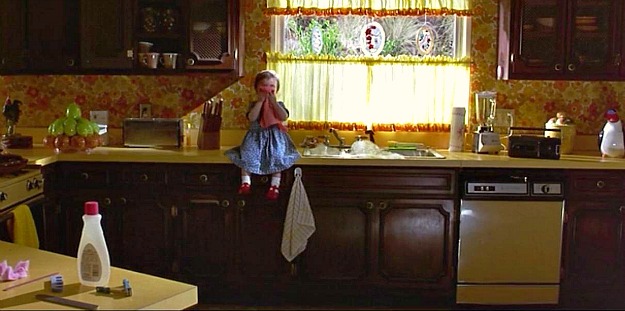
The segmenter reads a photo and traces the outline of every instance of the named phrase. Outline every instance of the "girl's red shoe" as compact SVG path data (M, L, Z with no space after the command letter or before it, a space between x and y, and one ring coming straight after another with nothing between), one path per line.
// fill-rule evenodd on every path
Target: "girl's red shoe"
M251 185L248 183L242 183L239 188L238 193L239 194L244 194L242 195L249 194L251 191Z
M269 200L277 200L279 196L279 187L277 186L271 185L266 194L266 198Z

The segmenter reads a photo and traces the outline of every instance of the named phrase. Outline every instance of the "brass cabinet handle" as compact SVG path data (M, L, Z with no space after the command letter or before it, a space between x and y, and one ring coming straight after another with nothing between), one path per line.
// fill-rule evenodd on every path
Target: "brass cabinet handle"
M104 205L111 205L112 201L111 199L107 197L108 198L104 198L103 201Z
M620 206L619 208L619 212L622 213L625 211L625 206Z
M241 208L245 207L246 203L246 201L244 200L241 200L237 201L237 206Z
M68 58L66 61L66 65L69 67L74 67L75 65L75 60L72 58Z
M555 70L557 71L561 71L562 69L562 65L560 64L556 64L554 67Z
M140 180L144 182L147 181L149 180L147 179L149 179L147 174L141 174L140 176Z
M204 183L208 181L208 176L205 174L201 174L199 178L200 182Z
M605 187L605 182L601 180L599 182L598 180L596 184L597 188L601 189Z
M374 208L374 203L369 201L367 202L366 203L366 209L371 210Z
M83 181L84 179L85 181L89 179L89 174L85 172L84 172L80 175Z
M266 184L269 180L270 179L266 176L262 176L261 179L261 183Z
M192 66L196 63L195 62L192 58L188 58L190 59L187 59L186 63L188 64L186 65Z
M221 206L225 208L229 207L230 205L230 201L228 200L224 200L221 202Z
M176 206L172 206L170 209L171 216L173 217L177 217L178 215L178 210Z
M379 203L379 208L380 210L384 210L388 208L388 202L384 201L383 201Z
M569 64L567 67L568 70L571 71L571 72L576 70L576 66L573 64Z
M123 206L124 205L127 203L127 199L123 197L120 198L120 202Z

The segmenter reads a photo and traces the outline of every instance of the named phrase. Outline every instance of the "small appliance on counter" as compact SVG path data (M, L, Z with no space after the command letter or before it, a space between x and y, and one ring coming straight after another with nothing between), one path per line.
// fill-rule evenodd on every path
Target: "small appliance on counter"
M610 109L604 114L607 121L599 135L599 148L603 157L622 158L625 154L625 142L622 123L615 109Z
M123 143L125 147L145 147L168 148L180 148L183 142L184 134L183 120L180 118L126 118L123 123Z
M496 92L484 91L475 94L475 108L476 118L478 125L473 137L472 152L479 153L484 153L495 154L503 149L500 139L499 134L494 131L494 123L496 111Z
M560 132L560 129L535 128L529 127L510 127L510 135L508 138L508 157L528 158L549 159L560 159L561 139L558 137L548 137L542 136L544 132ZM515 130L541 132L541 136L536 135L522 134L517 135L512 133Z

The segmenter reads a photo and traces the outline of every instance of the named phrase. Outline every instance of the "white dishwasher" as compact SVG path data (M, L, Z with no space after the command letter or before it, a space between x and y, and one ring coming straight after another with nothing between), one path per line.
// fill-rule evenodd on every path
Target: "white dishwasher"
M542 304L550 305L558 303L559 293L564 204L563 197L564 182L560 171L532 170L504 170L498 171L477 169L464 172L461 177L463 187L460 211L456 303L461 304L505 305Z

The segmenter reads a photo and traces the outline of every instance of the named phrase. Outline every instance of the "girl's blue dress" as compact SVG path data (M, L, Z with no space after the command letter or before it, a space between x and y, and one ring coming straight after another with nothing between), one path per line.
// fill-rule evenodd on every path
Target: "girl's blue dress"
M267 128L262 128L258 120L250 121L250 127L243 139L241 145L225 151L224 155L228 157L234 164L248 172L259 175L268 175L282 171L291 167L301 156L291 138L286 132L281 131L277 125L273 125ZM284 106L283 102L278 101L278 104L282 106L288 112Z

